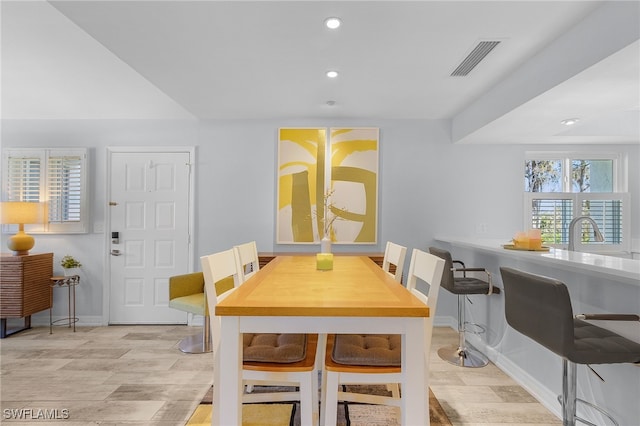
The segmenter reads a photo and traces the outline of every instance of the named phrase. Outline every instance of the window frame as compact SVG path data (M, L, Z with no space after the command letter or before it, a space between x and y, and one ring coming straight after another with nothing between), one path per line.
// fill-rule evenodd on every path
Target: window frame
M583 201L592 200L610 200L621 201L622 228L621 230L622 244L606 244L597 242L589 243L582 243L582 241L575 241L576 250L601 253L629 252L631 247L630 216L630 195L627 191L626 156L620 153L603 151L525 151L524 165L527 161L536 160L558 160L562 162L562 192L524 192L523 203L523 221L525 229L529 229L532 225L533 219L533 200L572 200L572 219L583 215L581 211ZM571 192L571 165L574 160L613 160L612 181L612 192ZM568 244L564 243L559 244L545 243L545 245L557 248L567 248Z
M613 189L612 193L628 192L627 186L626 173L626 156L620 153L611 151L526 151L525 154L524 162L531 160L560 160L562 163L562 192L571 193L571 162L574 160L613 160Z
M53 158L68 157L80 157L80 212L78 221L58 222L49 222L48 214L46 223L40 224L25 224L25 231L32 234L64 234L89 233L88 190L88 148L8 148L3 150L2 155L2 200L8 200L9 170L9 158L30 157L40 159L40 173L38 186L39 194L39 201L48 204L50 200L50 192L52 185L50 181L49 171L50 167L49 160ZM1 230L5 233L17 231L17 225L4 225ZM10 201L23 201L14 199Z

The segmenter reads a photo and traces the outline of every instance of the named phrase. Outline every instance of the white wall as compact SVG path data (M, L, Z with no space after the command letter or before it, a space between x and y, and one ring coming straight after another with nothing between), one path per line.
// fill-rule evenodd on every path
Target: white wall
M106 146L196 146L195 249L194 270L199 270L199 256L250 240L256 240L260 251L315 251L318 247L276 245L274 228L277 154L277 133L279 127L328 126L380 127L379 241L377 245L335 246L335 252L360 251L381 252L387 239L409 247L425 249L434 243L433 235L474 236L485 228L484 237L509 238L522 227L523 153L528 150L557 149L576 150L577 146L519 145L454 145L450 143L450 124L446 121L385 120L310 120L215 121L91 120L3 120L2 125L2 147L86 146L90 148L90 178L92 233L81 235L37 235L35 252L54 251L56 263L65 254L77 255L83 263L84 287L78 291L78 315L92 319L102 315L102 280L106 256L104 232L96 232L104 222L106 205L105 186ZM640 170L640 145L606 146L628 154L630 191L632 195L632 236L640 238ZM455 317L455 302L446 293L439 305L438 316ZM588 145L588 150L606 149L595 145Z
M67 254L72 255L80 260L83 265L81 271L81 285L76 292L76 311L82 323L102 324L103 297L103 279L105 264L105 234L99 227L104 226L105 216L108 201L105 194L106 184L106 146L191 146L197 144L197 121L114 120L2 120L2 149L9 147L76 147L81 146L89 148L90 234L35 235L36 244L32 252L54 252L54 273L62 275L63 271L59 264L60 259ZM63 315L67 305L64 292L54 292L54 315ZM49 323L48 311L33 316L33 323ZM7 252L5 240L6 235L2 235L1 250Z

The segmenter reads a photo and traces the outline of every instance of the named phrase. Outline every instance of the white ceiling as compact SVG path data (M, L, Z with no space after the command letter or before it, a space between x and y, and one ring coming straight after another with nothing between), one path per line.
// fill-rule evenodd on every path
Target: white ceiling
M374 121L381 119L451 119L453 140L468 143L517 143L556 142L579 143L638 143L640 139L640 55L638 19L627 15L640 9L640 3L589 1L302 1L39 1L2 1L2 117L8 119L36 118L175 119L296 119L343 118ZM482 40L502 41L467 77L450 77L457 64ZM330 16L341 16L344 26L332 32L323 27L323 20ZM578 116L582 121L569 129L558 124L561 119ZM330 81L324 73L331 68L341 72L338 78Z

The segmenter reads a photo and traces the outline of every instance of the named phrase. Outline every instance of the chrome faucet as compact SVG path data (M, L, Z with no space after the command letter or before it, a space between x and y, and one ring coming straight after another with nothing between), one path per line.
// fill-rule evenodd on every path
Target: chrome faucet
M599 229L595 221L591 217L587 216L580 216L575 218L570 222L569 229L569 234L568 251L575 251L575 229L578 224L584 220L590 222L593 227L594 233L594 238L599 242L603 242L604 238Z

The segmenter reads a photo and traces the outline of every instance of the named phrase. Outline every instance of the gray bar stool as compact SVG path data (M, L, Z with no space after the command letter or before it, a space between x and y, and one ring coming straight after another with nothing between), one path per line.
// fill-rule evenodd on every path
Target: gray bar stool
M505 297L505 313L508 324L516 330L562 357L563 373L561 402L563 415L563 425L573 426L577 420L583 423L595 426L590 422L576 416L576 402L584 403L597 410L617 425L615 419L599 407L577 398L576 394L577 378L577 364L599 364L636 363L640 362L640 344L627 339L616 333L584 321L584 319L609 320L640 321L640 316L636 315L614 314L574 315L568 290L565 284L557 280L505 267L500 267L504 285Z
M442 278L441 287L458 296L458 324L459 342L458 346L449 346L438 349L438 354L440 358L452 364L462 367L485 367L488 363L488 357L466 344L465 333L467 331L478 333L478 330L484 333L484 328L477 324L473 324L465 322L465 302L468 295L479 294L488 295L500 293L500 289L492 286L491 275L485 268L466 268L462 261L452 259L450 252L436 247L429 247L430 253L445 260L444 272ZM487 281L466 276L466 272L482 272L486 274ZM462 268L454 268L453 263L461 264ZM461 272L464 276L454 276L454 272ZM476 331L471 330L468 326L474 326Z

